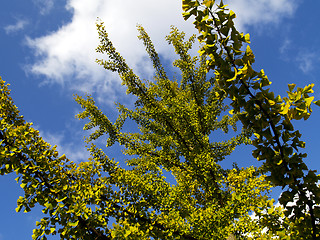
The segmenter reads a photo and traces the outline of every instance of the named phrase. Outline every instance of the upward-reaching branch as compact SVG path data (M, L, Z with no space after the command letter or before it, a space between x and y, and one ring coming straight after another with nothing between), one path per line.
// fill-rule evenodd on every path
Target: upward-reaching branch
M298 151L297 147L303 148L305 143L299 140L301 134L294 130L290 120L295 119L308 118L311 113L311 104L314 98L309 96L312 92L312 85L300 88L293 92L295 85L289 84L289 98L274 97L273 93L267 88L271 83L263 71L257 72L251 68L254 61L254 56L249 46L243 51L242 46L249 43L249 36L238 32L234 27L233 20L235 16L234 11L228 11L222 1L215 7L215 0L183 0L184 18L188 19L191 15L195 16L195 25L199 32L199 40L203 43L202 54L209 57L208 70L214 70L216 75L218 85L229 97L235 112L245 111L240 115L240 119L246 128L252 128L256 137L253 141L253 145L257 148L253 152L253 156L261 160L265 160L264 167L271 174L270 178L275 185L292 188L292 193L288 192L280 198L281 204L286 204L289 199L293 201L296 193L300 193L300 206L295 207L297 212L299 208L309 209L312 225L309 229L300 228L304 232L311 230L308 234L314 239L317 234L315 222L319 222L320 216L315 216L313 209L315 205L320 203L320 197L316 193L320 191L317 182L320 178L311 171L306 175L307 168L302 159L307 155ZM316 196L315 201L311 203L306 197L309 192ZM315 104L320 105L320 101L314 101ZM283 196L291 196L286 200ZM289 210L288 214L295 218ZM312 174L312 179L306 176ZM310 217L306 213L305 218Z

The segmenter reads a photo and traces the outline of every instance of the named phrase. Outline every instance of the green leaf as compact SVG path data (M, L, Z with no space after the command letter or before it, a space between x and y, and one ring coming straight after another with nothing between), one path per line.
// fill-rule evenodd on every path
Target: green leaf
M192 14L190 13L192 12L183 12L182 15L184 19L184 20L188 20Z
M279 113L283 115L286 115L288 113L290 106L291 105L287 102Z
M250 34L248 33L243 37L245 38L245 42L248 43L250 43Z
M213 0L205 0L203 3L206 7L211 8L213 7L215 1Z
M229 82L234 81L237 77L237 72L238 74L237 68L234 68L234 76L230 79L227 80L227 82Z
M80 221L75 221L77 222L69 222L68 225L72 227L74 227L78 226L79 222Z
M66 198L67 200L67 196L60 199L55 200L58 202L61 202L65 200Z
M230 19L232 19L236 18L236 15L234 11L230 10L229 17L230 15Z
M257 137L256 138L260 139L258 138L260 138L260 134L256 133L253 134Z
M320 106L320 100L316 100L318 101L314 101L313 103L319 106Z
M16 212L20 212L22 208L22 204L20 204L20 206L19 204L15 210Z
M47 202L43 205L46 207L51 210L53 209L53 205L49 202Z
M293 90L296 86L296 84L288 84L289 91L292 92Z
M305 97L305 101L306 103L308 108L310 106L314 98L313 95L312 97L306 98Z

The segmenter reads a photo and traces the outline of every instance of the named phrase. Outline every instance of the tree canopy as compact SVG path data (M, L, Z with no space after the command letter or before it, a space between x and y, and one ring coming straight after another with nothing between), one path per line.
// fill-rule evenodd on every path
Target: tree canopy
M294 130L292 120L308 119L312 111L311 106L312 102L320 106L320 101L313 101L314 97L309 95L313 92L313 84L295 90L296 84L289 84L288 97L275 96L268 86L271 84L263 70L255 71L252 67L255 57L249 45L250 41L249 34L244 35L235 29L233 21L235 14L232 10L228 11L222 0L217 6L213 0L198 1L184 0L183 4L184 16L186 20L191 16L195 17L194 25L201 32L198 38L204 45L200 53L210 58L207 63L208 69L214 71L220 89L226 93L231 102L234 112L240 114L240 119L244 127L253 130L255 137L252 143L256 148L253 152L253 157L264 161L263 167L264 171L270 173L268 177L275 186L281 186L285 190L279 199L280 203L287 207L286 213L292 220L297 222L301 221L299 230L301 236L317 238L317 224L319 224L319 199L320 195L318 183L319 177L314 170L309 170L303 160L307 155L300 150L306 144L300 140L301 135L298 130ZM287 206L288 201L295 202L295 197L299 198L294 206ZM243 44L247 45L245 50Z
M46 239L48 235L59 235L61 239L301 239L317 239L319 235L319 177L314 170L309 170L303 160L307 156L303 152L304 142L300 141L301 133L293 128L292 120L306 119L311 115L311 103L319 104L311 95L313 85L295 89L295 84L289 84L288 97L275 96L270 89L270 82L263 70L257 71L253 70L254 55L249 46L250 36L238 32L234 26L235 13L226 9L222 1L218 4L211 0L201 1L183 0L183 16L187 19L191 16L195 17L194 25L199 31L198 38L202 46L197 57L189 54L197 36L186 39L185 34L174 27L166 38L167 42L172 45L178 57L172 64L181 71L181 76L170 79L150 38L142 26L137 27L139 36L153 64L155 72L153 79L145 80L136 75L113 45L102 22L97 23L100 41L97 52L107 55L107 59L96 60L107 70L117 72L127 89L127 93L136 97L134 107L130 108L120 103L116 105L119 114L114 122L99 108L91 96L76 96L75 99L83 109L76 117L87 120L84 129L90 133L85 140L91 156L88 161L77 163L58 153L56 149L42 139L31 123L25 122L10 96L8 84L0 80L0 170L2 175L15 172L19 175L17 179L25 194L18 199L17 211L30 211L35 205L40 205L44 214L33 233L33 239ZM236 164L230 169L223 168L222 164L235 148L244 144L252 144L255 148L252 156L263 163L261 167L240 168ZM108 148L120 144L127 159L123 162L108 157ZM281 186L284 190L279 200L282 205L276 206L267 193L274 186ZM96 145L97 139L105 140L106 150ZM125 127L127 122L136 126L135 132ZM217 141L214 134L224 134L224 140Z

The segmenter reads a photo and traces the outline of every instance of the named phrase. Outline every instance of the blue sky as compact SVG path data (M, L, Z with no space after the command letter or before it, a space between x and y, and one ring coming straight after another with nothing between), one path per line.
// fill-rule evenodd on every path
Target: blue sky
M116 114L112 104L115 100L130 104L132 99L126 97L117 76L107 72L95 63L95 59L101 57L94 52L98 42L98 37L95 27L97 16L103 20L114 44L135 70L143 76L151 76L152 67L146 56L143 46L137 38L136 24L142 24L151 37L158 51L166 62L171 62L174 57L173 49L163 40L170 30L170 25L174 25L188 34L196 33L191 21L184 22L181 16L181 0L138 0L134 1L128 0L116 1L102 0L5 0L0 2L0 76L11 85L13 99L26 120L32 122L46 140L54 145L58 145L58 150L74 161L82 161L88 157L82 142L84 134L82 130L83 123L73 117L80 109L73 99L73 94L92 94L101 108L112 118ZM251 46L256 56L256 69L263 68L273 83L271 87L277 94L285 96L288 83L295 83L301 87L315 82L315 97L320 100L320 93L318 73L320 69L320 32L319 27L320 17L316 10L320 8L320 1L294 0L229 0L230 8L238 14L236 23L239 29L251 35ZM14 179L16 175L0 176L0 210L1 214L0 225L0 240L30 239L35 223L41 216L40 211L24 214L15 212L16 200L22 193ZM307 162L311 169L320 170L320 163L318 158L320 151L319 127L320 111L319 107L314 107L314 113L308 121L297 122L296 127L300 129L306 142ZM240 160L246 165L254 163L250 156L250 149L237 150L231 158Z

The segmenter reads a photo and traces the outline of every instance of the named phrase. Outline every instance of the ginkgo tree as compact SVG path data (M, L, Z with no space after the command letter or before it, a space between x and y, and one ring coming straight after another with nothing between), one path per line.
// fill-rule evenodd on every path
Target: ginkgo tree
M252 67L255 57L249 45L251 37L238 32L234 26L233 20L236 16L232 10L229 11L221 0L217 5L215 0L194 1L190 0L183 0L183 15L186 20L191 16L195 17L194 25L199 31L199 40L203 45L200 54L209 58L207 62L207 70L214 72L218 86L231 101L231 105L234 113L239 114L239 118L246 129L252 129L255 136L252 143L256 148L253 152L253 156L263 162L263 171L271 174L267 178L275 185L286 189L282 194L279 200L286 208L285 214L294 222L298 222L299 227L298 238L319 239L320 197L320 189L318 184L320 177L315 170L309 170L303 160L307 155L300 149L304 148L305 143L300 140L301 134L293 128L292 120L308 119L312 111L311 106L312 102L320 106L320 101L314 101L314 97L309 95L313 92L313 84L295 90L296 84L289 84L288 97L275 96L269 87L271 83L263 70L255 71ZM288 206L288 202L295 202L296 204Z
M224 5L214 5L214 1L182 1L185 19L195 14L195 25L200 31L199 39L203 44L199 56L193 57L189 53L197 36L185 40L185 34L173 27L166 39L174 48L179 58L172 64L181 71L181 76L170 79L163 66L151 40L142 26L138 26L139 37L144 45L155 70L154 78L143 81L127 64L125 60L115 49L101 21L97 23L100 40L97 50L108 58L96 61L106 69L118 73L129 94L136 96L134 107L130 108L118 103L117 107L119 114L115 122L111 122L90 96L74 98L84 110L76 116L80 119L88 119L83 129L91 131L85 141L91 156L88 161L77 163L70 160L41 138L38 131L23 119L10 96L8 85L1 79L0 86L0 174L16 172L18 181L26 194L18 199L17 211L29 212L34 206L39 205L44 214L33 233L33 239L46 239L48 235L58 235L62 239L259 239L316 239L319 220L318 207L319 191L316 183L320 178L312 171L307 172L302 160L303 154L294 150L305 145L299 140L300 134L293 131L291 119L308 118L310 111L312 85L294 92L294 85L290 85L289 98L274 97L271 91L264 88L270 84L263 71L257 73L250 67L255 57L248 46L245 51L241 45L249 43L249 37L237 32L233 24L234 13L226 10ZM235 148L245 144L253 144L256 148L252 155L260 160L266 160L261 168L241 168L236 165L230 169L223 168L222 164ZM274 200L268 197L269 190L276 185L290 188L282 194L280 201L287 209L274 205ZM108 148L120 144L126 161L108 158ZM299 199L294 207L285 206L298 194ZM129 131L126 127L126 121L137 126L136 131ZM99 147L96 140L104 140L106 148ZM223 140L215 141L216 134L224 134Z

